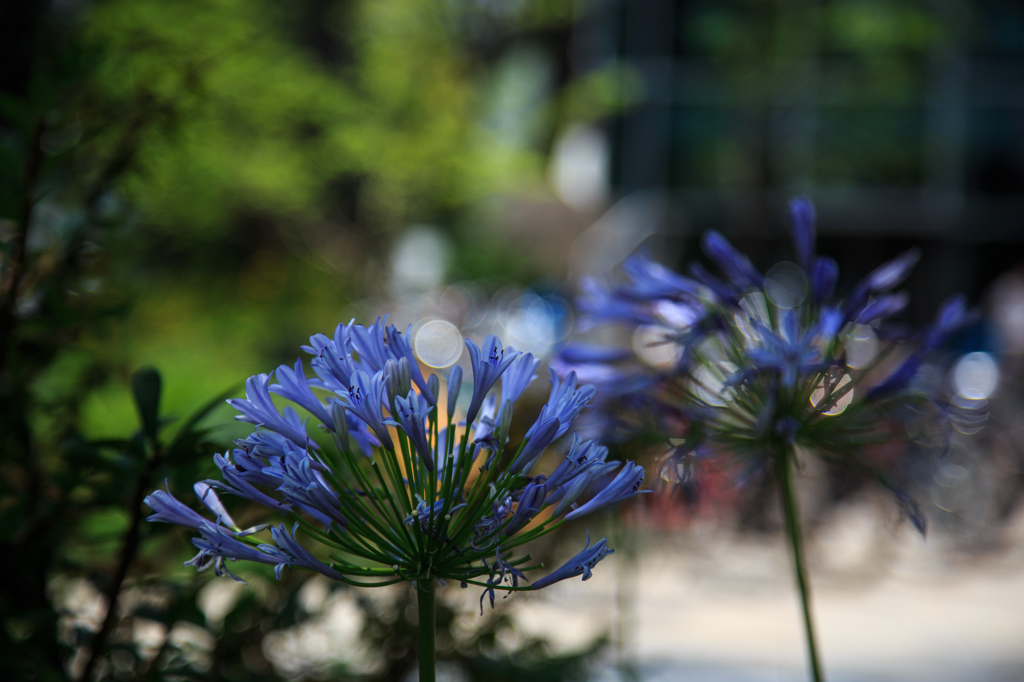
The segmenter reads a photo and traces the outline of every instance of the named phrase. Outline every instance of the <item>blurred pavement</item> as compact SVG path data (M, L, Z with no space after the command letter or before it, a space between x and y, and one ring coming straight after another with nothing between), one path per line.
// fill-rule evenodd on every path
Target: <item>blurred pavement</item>
M875 499L838 511L835 521L822 527L808 547L817 629L826 675L832 682L967 681L1005 682L1024 680L1024 519L1022 515L1000 535L1000 545L981 553L963 548L978 541L932 532L925 541L903 524L895 524L892 506ZM744 538L723 527L704 526L680 533L655 536L639 534L639 558L634 560L621 550L598 566L589 582L567 581L526 599L513 599L517 622L524 633L547 635L558 651L577 648L604 632L617 643L593 680L608 681L626 679L619 666L627 666L641 680L724 680L777 682L807 680L799 607L783 536Z

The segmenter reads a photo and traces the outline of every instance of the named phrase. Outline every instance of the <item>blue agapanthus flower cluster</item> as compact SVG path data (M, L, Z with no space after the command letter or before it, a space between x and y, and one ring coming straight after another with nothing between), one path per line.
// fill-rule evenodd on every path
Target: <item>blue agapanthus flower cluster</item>
M810 201L798 197L789 206L797 262L783 262L762 273L718 232L708 232L701 243L706 254L722 273L718 276L695 262L684 276L640 254L623 263L624 281L615 285L587 280L579 306L585 324L612 323L639 331L646 349L659 350L668 362L653 366L617 349L582 346L567 347L560 357L561 372L571 369L597 384L604 417L598 428L606 435L637 426L622 415L656 420L645 425L675 444L663 462L662 477L681 481L691 476L695 460L726 452L738 456L750 473L769 471L773 453L798 449L828 461L875 474L896 493L915 525L924 532L924 517L911 501L866 456L871 446L893 438L887 428L901 409L929 399L913 382L927 355L950 333L969 320L963 297L956 296L943 303L932 325L898 341L886 333L890 322L909 302L906 294L897 290L920 257L913 249L877 268L842 298L836 296L837 262L815 252L815 213Z
M605 540L587 546L563 566L525 587L525 571L538 568L518 548L565 523L640 493L645 470L634 463L606 462L607 449L592 440L562 438L595 393L571 373L561 379L552 372L550 398L520 441L509 442L515 403L536 375L539 359L505 347L492 335L481 348L467 339L472 380L465 411L463 371L457 364L449 372L444 392L437 375L423 375L405 336L383 319L368 327L355 324L339 325L332 338L317 333L306 347L314 377L306 377L302 361L248 379L245 398L228 401L255 430L230 451L214 456L222 478L196 483L194 493L214 518L205 517L161 489L144 500L155 513L148 519L190 527L199 533L193 542L200 552L187 564L233 576L227 565L240 559L274 566L278 576L285 567L301 567L356 586L377 586L399 582L448 579L481 586L493 605L495 589L538 589L572 576L590 577L592 568L611 552ZM283 522L240 529L217 493L238 497L266 508ZM549 476L532 471L546 449L565 442L564 458Z

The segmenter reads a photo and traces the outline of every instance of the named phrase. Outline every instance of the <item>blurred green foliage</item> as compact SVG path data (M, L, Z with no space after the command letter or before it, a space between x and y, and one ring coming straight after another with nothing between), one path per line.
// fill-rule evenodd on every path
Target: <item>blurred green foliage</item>
M518 190L536 180L544 149L524 146L486 116L496 103L507 117L510 104L552 134L552 114L544 105L544 93L528 102L501 102L508 76L531 78L548 67L514 73L519 33L571 19L570 2L463 3L380 0L373 2L306 2L287 5L261 0L204 0L197 2L111 0L95 6L83 31L87 44L99 54L89 114L104 121L104 130L91 141L101 158L119 143L118 132L141 125L135 144L137 161L124 179L123 191L151 222L171 230L217 235L241 212L267 212L300 220L329 219L333 195L346 179L359 184L352 212L384 229L396 229L407 220L502 191ZM606 113L617 104L602 71L572 87L570 101L583 101L589 115ZM508 44L508 48L480 60L475 43L480 39Z
M530 192L541 183L546 147L559 124L606 115L631 98L627 75L615 67L594 72L559 91L550 78L551 62L530 32L567 30L572 2L524 2L511 5L409 1L272 3L267 1L209 0L193 3L113 0L95 5L82 23L82 48L97 60L76 98L75 127L84 131L76 151L79 177L107 164L119 164L116 188L102 199L131 216L123 234L105 244L122 269L107 276L110 289L136 291L147 303L88 343L126 378L127 368L153 361L168 369L167 403L179 411L258 367L260 357L285 360L296 339L333 326L352 302L379 289L388 277L386 255L390 238L413 220L458 227L455 269L475 274L483 261L499 279L525 275L528 267L502 273L507 251L482 239L471 222L473 203L497 193ZM110 388L97 392L84 406L90 433L112 434L130 410L124 390Z
M404 0L194 0L107 0L81 3L25 2L0 6L0 46L4 49L0 114L0 547L11 560L0 601L0 657L12 679L281 679L264 654L266 636L314 617L298 605L299 573L277 581L261 566L245 574L253 584L219 622L208 620L201 597L210 577L180 566L191 555L187 532L143 523L142 496L165 480L177 493L212 473L211 453L228 445L234 433L222 399L247 376L293 360L296 345L313 332L329 330L368 297L385 298L390 243L411 221L435 222L456 241L454 271L474 273L477 261L494 264L496 282L530 271L503 269L502 250L469 227L485 196L537 192L554 131L569 122L599 118L623 104L628 76L613 66L570 84L557 82L549 42L564 40L575 17L570 0L486 3ZM416 663L407 608L375 611L366 604L367 641L381 659L368 673L339 662L334 678L397 679ZM507 651L487 645L506 621L485 618L473 636L452 639L445 655L470 670L485 646L491 666L522 677ZM580 656L543 663L562 670L579 669Z

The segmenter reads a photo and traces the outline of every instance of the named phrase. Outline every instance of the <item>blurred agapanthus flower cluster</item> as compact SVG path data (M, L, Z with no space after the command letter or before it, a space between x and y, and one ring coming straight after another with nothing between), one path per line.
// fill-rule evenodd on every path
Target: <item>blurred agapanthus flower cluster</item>
M585 323L616 323L639 331L637 337L671 359L660 367L640 362L629 353L602 347L567 347L559 360L560 371L574 370L598 385L603 419L596 427L606 435L637 427L620 416L631 413L656 421L645 426L675 444L662 462L661 477L672 482L688 481L701 458L726 453L735 454L746 469L744 477L772 470L772 455L796 450L814 455L828 462L870 473L894 491L914 525L924 533L924 516L911 500L870 458L871 446L896 439L893 416L932 399L913 382L927 355L949 334L969 320L963 297L954 297L942 304L932 325L908 337L886 338L887 323L909 303L906 293L894 291L905 279L920 256L913 249L875 269L844 298L836 298L838 267L833 259L815 253L815 213L810 201L798 197L789 206L797 262L780 262L763 275L717 231L704 235L702 248L723 274L720 278L694 262L685 277L639 254L623 263L625 281L617 286L588 280L579 304Z
M503 348L497 337L488 336L482 349L467 340L473 379L467 407L462 410L463 370L456 364L448 374L444 403L437 375L423 376L404 334L381 318L369 327L339 324L332 339L317 333L305 347L315 378L306 378L301 359L292 367L280 366L272 377L261 373L246 381L246 398L227 401L240 413L236 419L256 425L253 433L215 460L222 479L196 483L195 494L215 518L205 518L166 491L158 490L144 500L155 513L148 519L192 527L200 535L192 540L200 552L187 564L233 576L227 562L244 560L273 565L279 577L284 567L301 567L356 586L375 586L407 581L452 580L481 586L493 605L495 589L538 589L572 576L590 577L592 568L611 551L604 540L588 546L564 565L526 587L524 571L539 568L517 548L565 523L637 494L645 477L642 466L606 461L607 448L574 436L563 460L549 476L531 472L545 450L561 438L595 393L591 386L579 385L573 373L560 379L552 372L550 399L520 442L510 448L509 429L516 401L533 379L539 363L531 354ZM240 529L222 503L216 491L255 502L287 522ZM291 403L280 409L272 395ZM500 401L491 389L500 380ZM307 430L308 416L318 428Z

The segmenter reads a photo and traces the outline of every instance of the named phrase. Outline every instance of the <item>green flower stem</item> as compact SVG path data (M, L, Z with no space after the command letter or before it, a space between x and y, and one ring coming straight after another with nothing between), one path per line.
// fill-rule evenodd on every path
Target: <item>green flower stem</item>
M435 627L435 579L431 577L422 577L416 581L417 586L419 649L419 682L435 682L436 674Z
M405 539L407 547L412 546L412 538L404 523L404 516L399 510L395 503L394 497L391 493L390 489L385 481L379 465L375 459L371 463L371 467L380 482L382 494L387 500L394 514L394 520L396 525L400 530Z
M803 550L798 504L793 473L795 458L791 448L780 448L776 457L778 472L778 481L787 534L789 540L796 580L802 603L806 639L813 682L824 682L824 677L819 659L811 612L809 584Z

